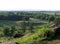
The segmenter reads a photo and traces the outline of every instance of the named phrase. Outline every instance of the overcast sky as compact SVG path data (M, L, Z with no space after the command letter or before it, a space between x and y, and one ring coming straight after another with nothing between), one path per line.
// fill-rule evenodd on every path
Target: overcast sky
M17 10L22 11L20 10L31 11L35 11L48 10L59 10L60 12L60 0L0 0L0 10L6 10L10 11L11 10L15 10L13 11Z

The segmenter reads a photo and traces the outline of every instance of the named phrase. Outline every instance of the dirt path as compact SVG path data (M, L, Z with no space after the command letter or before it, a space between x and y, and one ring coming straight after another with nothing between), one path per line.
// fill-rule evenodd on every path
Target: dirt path
M17 43L10 41L8 41L6 42L0 44L15 44Z
M48 44L60 44L60 40L54 40L52 41L48 41Z

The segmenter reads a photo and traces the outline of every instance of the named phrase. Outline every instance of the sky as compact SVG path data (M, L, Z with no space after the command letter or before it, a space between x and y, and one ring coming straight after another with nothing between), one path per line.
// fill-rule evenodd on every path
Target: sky
M56 10L60 11L60 0L0 0L0 11L17 11L15 10L22 11L56 11Z

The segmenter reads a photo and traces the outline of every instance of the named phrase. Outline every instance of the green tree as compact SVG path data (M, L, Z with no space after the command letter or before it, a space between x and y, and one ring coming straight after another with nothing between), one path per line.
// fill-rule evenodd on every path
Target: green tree
M54 22L56 25L60 25L60 17L57 17L54 21Z
M29 24L29 29L31 33L35 33L34 32L33 22L30 18L28 22Z
M26 20L24 16L21 23L21 28L23 32L24 34L26 30L26 24L25 20Z
M13 27L9 28L10 27L5 27L3 31L5 36L10 37L12 37L14 35L15 31L15 29Z
M10 33L11 31L10 35L11 34L12 37L16 32L16 30L15 26L11 26Z
M35 32L33 31L34 27L33 29L33 24L30 20L29 25L29 29L31 32L31 33Z
M3 31L5 36L10 36L9 32L9 28L7 27L5 27Z

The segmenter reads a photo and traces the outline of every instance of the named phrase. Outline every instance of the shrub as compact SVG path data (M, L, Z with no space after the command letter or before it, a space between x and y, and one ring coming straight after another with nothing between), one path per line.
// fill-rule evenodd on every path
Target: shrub
M17 42L20 42L20 44L40 44L41 41L45 39L51 39L54 35L54 31L51 29L46 27L42 27L44 28L39 29L36 33L26 37L21 39L20 37L20 39L16 39Z
M7 37L12 37L14 35L15 31L15 27L10 27L12 28L6 27L5 27L3 31L4 35Z
M42 27L41 32L44 38L45 36L46 38L47 39L52 39L50 38L54 37L54 30L50 29L52 28L45 28L47 27L43 28Z

